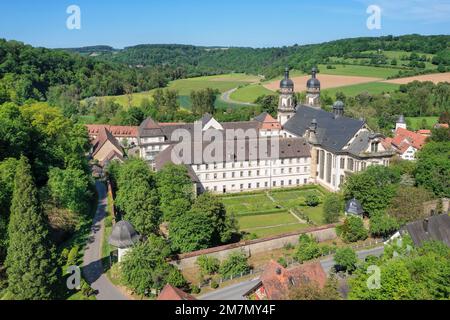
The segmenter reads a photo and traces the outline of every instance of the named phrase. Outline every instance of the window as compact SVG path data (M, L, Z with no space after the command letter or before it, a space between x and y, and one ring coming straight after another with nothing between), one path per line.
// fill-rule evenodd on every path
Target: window
M292 185L292 180L289 180L288 183L290 185Z
M353 171L354 169L354 160L350 158L349 158L347 162L347 168L348 170Z
M222 175L222 176L225 180L226 177L226 175L225 171Z
M256 186L258 188L260 188L260 183L257 183Z
M244 186L243 184L240 184L240 189L243 190Z
M284 174L284 168L281 169L281 174Z
M243 177L244 176L244 172L242 171L240 171L240 177Z
M217 173L214 173L214 179L217 179Z
M260 176L260 170L257 170L257 176Z
M300 173L300 167L297 167L297 173Z
M304 179L304 184L307 184L307 179Z
M340 169L345 169L345 158L342 157L340 160Z
M296 182L297 185L300 185L300 179L297 179Z
M232 174L232 178L235 178L235 172L233 170Z
M276 187L276 181L273 181L273 187Z
M252 188L252 184L250 182L248 185L248 189L251 189Z
M332 156L329 152L327 155L327 170L326 181L329 183L331 183L332 160Z
M379 142L372 142L371 145L371 152L378 152L378 150Z
M209 180L209 174L206 174L206 180Z
M281 186L284 186L284 180L281 181Z
M268 186L268 182L265 182L265 186L267 189Z
M251 177L252 175L252 171L248 171L248 176Z
M216 193L217 190L217 186L214 186L214 190Z

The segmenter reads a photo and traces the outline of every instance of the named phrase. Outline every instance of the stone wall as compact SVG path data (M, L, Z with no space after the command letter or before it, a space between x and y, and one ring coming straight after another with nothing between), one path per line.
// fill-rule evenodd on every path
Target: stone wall
M426 202L423 204L424 208L424 213L429 216L433 215L434 214L439 214L437 211L438 204L440 200L434 200ZM446 198L442 198L442 212L440 213L448 213L449 211L450 204L450 200Z
M207 249L179 255L172 263L182 270L188 268L196 267L195 262L199 256L204 255L215 257L222 261L228 257L231 252L242 251L249 257L253 254L269 251L282 248L288 244L297 245L300 234L308 234L313 236L320 242L334 239L337 237L335 229L336 225L327 225L322 227L305 229L301 232L295 232L263 239L253 240Z

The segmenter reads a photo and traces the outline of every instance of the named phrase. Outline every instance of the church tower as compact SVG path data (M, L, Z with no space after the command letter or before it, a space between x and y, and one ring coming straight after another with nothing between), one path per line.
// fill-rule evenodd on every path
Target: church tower
M280 83L280 90L281 92L279 100L278 111L278 121L282 126L291 118L295 115L295 106L294 89L294 85L293 81L289 77L289 69L286 66L284 79Z
M320 81L316 78L317 71L318 70L314 67L311 72L311 78L308 80L307 85L306 105L318 108L320 108L320 92L321 86Z

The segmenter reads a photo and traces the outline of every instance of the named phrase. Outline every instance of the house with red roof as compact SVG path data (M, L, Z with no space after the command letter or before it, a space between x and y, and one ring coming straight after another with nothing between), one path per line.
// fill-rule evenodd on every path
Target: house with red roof
M406 129L399 127L395 132L394 138L385 138L383 142L384 146L391 149L395 150L400 157L405 160L415 160L417 151L421 150L426 143L427 137L426 135L410 131Z
M167 284L158 296L157 300L162 300L160 301L166 300L173 301L188 300L186 301L192 300L190 301L197 300L197 299L181 290L169 284Z
M269 262L260 278L260 282L244 295L246 298L254 300L284 300L289 299L289 294L291 290L312 282L320 288L324 287L327 280L327 276L320 263L320 262L307 263L289 269L285 268L273 260Z
M94 160L97 160L101 167L105 167L106 165L112 161L124 162L124 153L122 147L118 141L109 130L105 127L101 127L97 133L96 138L92 142L92 150L91 155Z

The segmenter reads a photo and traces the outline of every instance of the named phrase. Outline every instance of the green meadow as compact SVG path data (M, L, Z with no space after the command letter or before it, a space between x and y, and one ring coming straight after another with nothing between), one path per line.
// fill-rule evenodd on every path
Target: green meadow
M379 94L393 92L397 90L401 86L397 84L386 83L382 82L371 82L341 87L326 89L322 91L332 97L334 97L337 92L341 92L348 96L355 96L361 93L366 92L370 94Z

